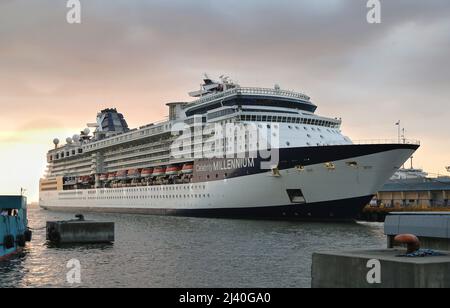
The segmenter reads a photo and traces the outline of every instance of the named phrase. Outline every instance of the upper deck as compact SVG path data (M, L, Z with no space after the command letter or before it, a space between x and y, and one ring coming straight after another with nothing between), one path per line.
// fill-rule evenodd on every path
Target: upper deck
M218 108L225 105L258 105L263 106L291 108L312 112L316 110L317 106L310 102L310 96L300 93L276 88L272 89L268 88L246 87L236 87L225 91L207 95L199 99L187 104L184 108L186 115L189 116L199 113L205 113L210 110ZM239 97L242 100L232 100Z

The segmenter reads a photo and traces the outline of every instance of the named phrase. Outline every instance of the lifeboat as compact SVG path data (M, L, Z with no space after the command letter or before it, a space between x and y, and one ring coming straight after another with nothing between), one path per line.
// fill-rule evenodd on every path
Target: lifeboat
M193 169L194 167L192 163L186 163L188 164L184 164L182 169L182 173L185 174L191 174L193 173Z
M123 180L127 179L127 170L121 170L117 172L116 177L117 180Z
M109 173L107 177L107 180L110 181L115 180L116 178L116 174L114 171L113 173Z
M82 184L90 184L91 180L91 176L82 176L81 179Z
M129 179L135 179L140 178L141 174L139 169L132 169L128 170L127 174Z
M146 178L151 177L153 173L153 168L144 168L141 172L141 177Z
M170 176L177 175L178 175L178 174L181 169L179 166L173 166L175 165L167 167L166 171L166 175Z
M101 174L100 177L100 181L106 181L108 178L108 174Z
M156 167L153 172L153 176L155 177L164 176L166 173L166 168L164 167Z

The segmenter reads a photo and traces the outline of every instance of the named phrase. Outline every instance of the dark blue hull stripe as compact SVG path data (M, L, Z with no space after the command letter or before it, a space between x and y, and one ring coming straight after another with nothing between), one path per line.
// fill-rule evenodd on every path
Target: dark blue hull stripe
M417 150L420 145L402 144L376 144L374 145L346 145L328 146L308 147L290 148L280 149L278 169L283 170L294 168L298 166L306 167L312 165L348 159L355 159L359 157L401 149ZM259 157L252 159L241 159L237 158L225 159L201 159L195 161L193 182L197 183L213 181L263 173L270 171L266 169L261 169L261 162L267 161Z
M360 214L362 210L371 200L373 196L362 197L307 204L298 204L278 206L243 208L197 209L158 209L116 208L94 207L90 208L74 207L52 207L47 209L59 211L83 213L88 212L113 213L154 215L162 215L192 217L231 218L254 219L285 220L302 220L325 221L329 220L336 221L354 220Z

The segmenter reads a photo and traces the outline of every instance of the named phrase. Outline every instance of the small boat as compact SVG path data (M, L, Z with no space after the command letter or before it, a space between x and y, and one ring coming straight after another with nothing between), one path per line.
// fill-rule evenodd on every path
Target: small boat
M165 174L169 176L178 175L179 171L180 173L181 168L179 166L173 165L168 167L167 166L166 172Z
M152 176L153 172L153 168L145 168L143 169L142 169L141 173L141 177L143 178L147 178Z
M0 196L0 261L6 259L12 255L22 251L27 242L31 241L32 234L28 227L27 212L27 199L22 196Z
M101 174L100 177L100 181L106 181L108 178L108 174Z
M155 177L164 176L166 173L166 168L163 166L159 167L156 167L153 172L153 176Z
M186 163L188 164L184 164L181 172L184 174L192 174L193 172L193 167L194 169L193 163Z

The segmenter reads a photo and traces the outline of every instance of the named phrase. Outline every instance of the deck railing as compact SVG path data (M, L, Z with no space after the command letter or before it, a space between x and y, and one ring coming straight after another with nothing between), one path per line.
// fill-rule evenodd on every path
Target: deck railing
M353 144L359 145L370 144L401 144L416 145L420 145L420 141L419 140L409 139L400 139L402 140L394 139L371 139L367 140L352 140Z
M292 91L266 88L244 87L238 87L219 93L215 94L211 94L192 102L188 104L188 107L212 101L230 96L239 94L248 95L265 95L281 97L286 97L298 99L305 101L310 101L310 97L304 94Z

